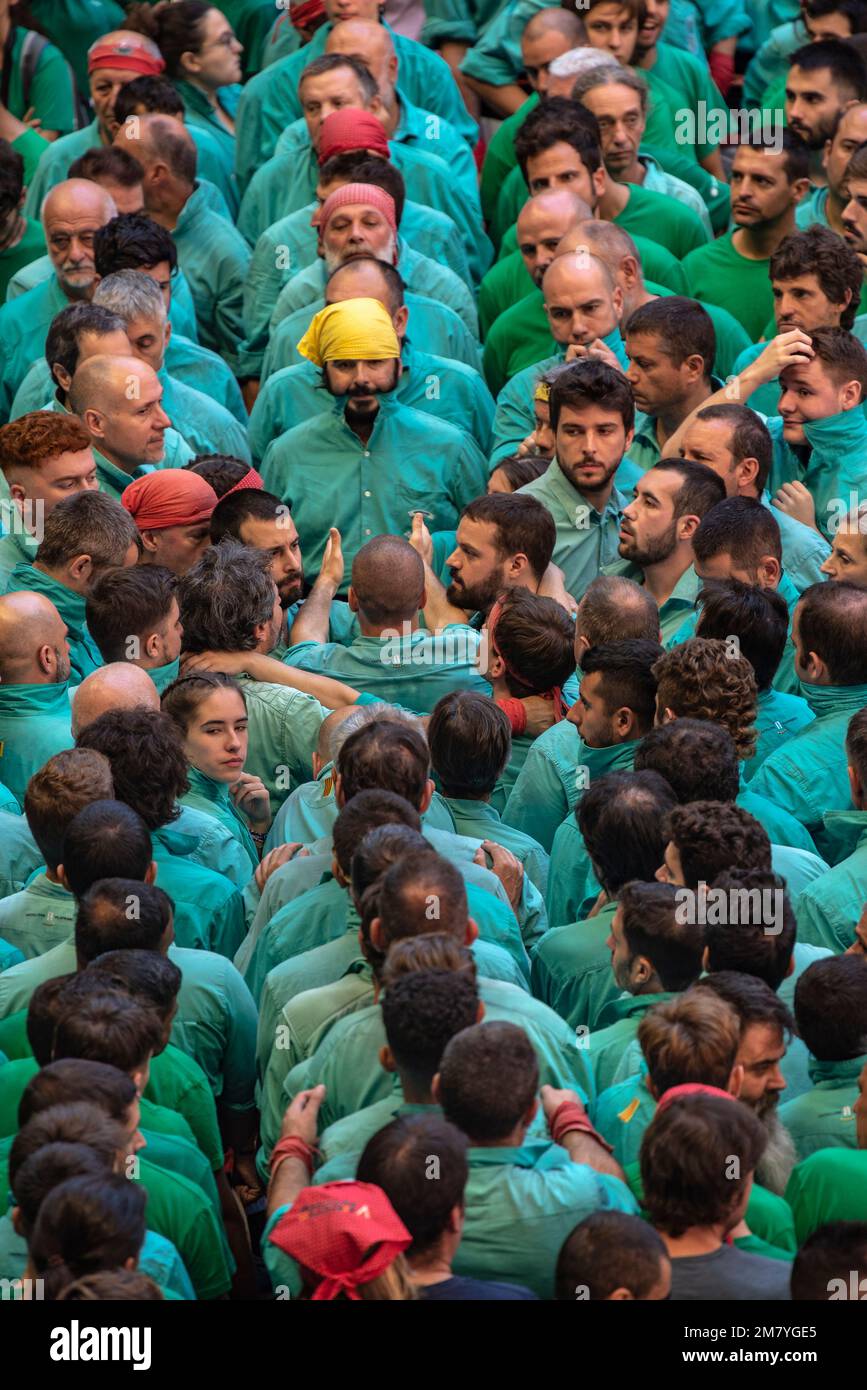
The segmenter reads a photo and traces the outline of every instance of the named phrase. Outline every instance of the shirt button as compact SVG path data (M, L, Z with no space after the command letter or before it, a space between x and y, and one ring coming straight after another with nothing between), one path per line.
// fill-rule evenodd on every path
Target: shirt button
M365 533L368 537L369 536L371 535L371 531L369 527L365 529Z
M363 494L365 498L370 498L372 494L370 490L365 490Z
M370 452L366 449L363 454L363 455L366 459L370 457Z

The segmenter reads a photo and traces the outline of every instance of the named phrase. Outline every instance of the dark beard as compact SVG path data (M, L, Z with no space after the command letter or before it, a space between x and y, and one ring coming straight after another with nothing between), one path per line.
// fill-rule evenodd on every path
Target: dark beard
M486 615L505 586L497 579L493 578L486 582L467 587L450 583L447 588L446 595L448 602L455 606L470 612L477 612Z
M621 551L622 556L641 568L645 568L650 565L668 559L675 549L677 523L673 521L666 534L647 543L643 549L633 549L634 543L634 538L628 536L626 541L627 551Z

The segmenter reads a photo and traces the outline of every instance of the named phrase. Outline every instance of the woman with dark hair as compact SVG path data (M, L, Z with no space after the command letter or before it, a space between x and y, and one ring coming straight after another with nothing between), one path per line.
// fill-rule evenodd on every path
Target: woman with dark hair
M45 1299L54 1300L74 1281L92 1273L119 1268L135 1270L146 1232L145 1211L147 1196L142 1187L117 1174L95 1177L76 1177L63 1182L44 1199L29 1244L27 1276L43 1280Z
M213 816L233 834L249 855L253 869L258 866L261 850L272 819L269 793L258 777L244 771L248 744L248 724L246 700L241 688L233 677L218 671L202 671L179 678L168 687L162 698L162 708L178 726L184 741L184 750L189 761L189 790L181 797L182 803Z

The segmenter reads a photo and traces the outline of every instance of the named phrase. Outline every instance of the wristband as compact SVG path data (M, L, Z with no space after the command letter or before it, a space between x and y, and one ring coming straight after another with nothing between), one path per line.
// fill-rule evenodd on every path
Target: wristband
M318 1152L316 1145L312 1145L298 1136L285 1136L279 1140L272 1151L269 1163L269 1168L272 1181L282 1161L290 1157L296 1158L303 1162L312 1177L314 1169L316 1156Z
M496 701L497 705L505 712L510 721L512 735L521 735L526 731L527 717L526 708L520 699L514 698L505 698Z
M554 1143L562 1143L563 1138L567 1133L575 1131L587 1134L606 1149L608 1153L613 1153L613 1146L601 1136L591 1123L582 1106L568 1100L561 1103L549 1121L549 1130Z
M735 59L733 55L717 51L709 54L708 63L711 75L724 99L735 75Z

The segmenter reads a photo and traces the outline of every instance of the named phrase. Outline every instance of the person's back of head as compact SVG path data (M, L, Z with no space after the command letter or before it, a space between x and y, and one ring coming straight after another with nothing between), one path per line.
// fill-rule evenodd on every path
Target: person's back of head
M50 757L30 779L24 796L24 812L29 828L49 870L55 872L62 861L64 838L72 822L81 811L95 802L113 797L114 791L109 762L102 754L88 749L76 748L62 751Z
M200 454L185 464L184 468L204 478L214 490L220 500L248 478L248 486L238 491L256 491L262 488L261 479L257 472L243 460L235 456L218 453ZM214 513L211 520L213 526Z
M656 710L656 681L653 670L663 650L657 641L646 639L621 639L588 648L581 658L582 676L598 675L594 693L603 703L607 718L612 721L612 735L620 740L641 738L652 728Z
M147 644L167 621L171 613L178 583L177 576L165 566L149 564L107 571L98 578L86 600L86 620L88 629L105 663L134 660L148 655Z
M798 1032L811 1054L819 1061L837 1062L854 1059L867 1053L867 961L860 955L843 954L815 961L800 976L795 987L794 1008Z
M738 1016L732 1008L722 1000L693 987L675 999L657 1004L646 1013L639 1024L637 1036L647 1066L649 1087L657 1100L671 1087L688 1084L702 1084L728 1090L736 1063L740 1032Z
M38 1073L27 1083L19 1104L18 1119L22 1127L35 1116L62 1106L83 1104L89 1111L95 1107L111 1120L124 1124L137 1095L135 1083L129 1076L115 1066L94 1060L67 1058L43 1065Z
M62 1183L46 1196L41 1206L29 1245L30 1268L44 1281L44 1297L54 1299L69 1284L83 1275L128 1264L134 1268L146 1234L145 1208L148 1196L141 1186L115 1174L96 1177L76 1177Z
M174 1017L182 979L181 971L174 962L157 950L129 948L122 948L108 951L92 960L85 969L92 975L96 975L108 988L125 991L133 998L151 1007L162 1021L167 1036Z
M711 886L730 910L708 914L704 928L705 950L705 969L712 975L718 972L742 972L762 980L775 991L790 972L797 932L796 918L783 878L770 870L734 867L716 876Z
M63 1007L63 993L68 983L76 977L71 973L44 980L34 989L28 1004L26 1020L26 1035L34 1058L42 1067L51 1062L53 1055L56 1026Z
M733 495L717 503L705 514L692 538L696 570L702 578L713 561L723 563L732 574L743 573L751 584L777 585L782 569L782 544L779 526L771 508L767 507L757 498Z
M738 795L740 778L737 748L730 733L722 726L703 719L679 718L673 722L655 727L646 734L636 749L634 767L636 771L655 771L669 784L678 803L685 804L697 800L715 799L732 803Z
M465 883L457 868L429 847L404 856L391 865L368 893L370 898L375 897L375 908L366 895L363 905L362 931L364 938L364 950L376 973L380 972L392 944L409 937L435 932L453 936L461 944L465 943L470 927Z
M755 730L757 686L753 670L746 658L732 654L726 641L694 637L664 653L653 668L657 682L657 718L660 723L683 717L708 720L721 725L731 734L741 759L748 759L754 755L757 734ZM867 594L865 594L865 613L867 613Z
M734 803L706 800L675 806L667 816L664 831L667 840L666 871L669 879L694 892L701 883L709 883L724 871L735 868L754 869L769 873L771 869L771 845L766 831L753 816Z
M445 797L476 799L488 799L511 757L511 727L507 715L491 698L478 692L465 690L451 692L438 701L431 714L427 732L432 767Z
M59 1292L56 1301L163 1301L164 1296L159 1286L153 1279L137 1270L116 1268L108 1270L101 1270L75 1280Z
M164 951L172 938L173 910L171 899L162 889L139 881L120 878L108 878L93 882L79 899L75 931L76 955L81 966L85 966L106 952L119 950Z
M796 673L809 683L849 686L867 683L867 591L845 581L831 581L813 585L802 592L797 606L793 630L796 652Z
M501 678L512 697L522 698L562 687L574 670L574 626L567 612L556 600L540 596L523 587L506 589L488 615L486 628L489 647L489 674Z
M640 1161L644 1208L653 1226L675 1240L691 1229L719 1228L723 1235L741 1219L750 1179L767 1145L763 1124L744 1105L732 1098L708 1094L678 1096L659 1106L642 1139ZM735 1155L737 1168L731 1163Z
M131 998L126 992L111 988L98 977L85 972L72 978L61 993L58 1003L59 1012L55 1032L53 1058L73 1057L106 1062L126 1072L135 1079L147 1075L150 1058L162 1043L162 1028L156 1012L147 1005Z
M123 802L107 799L90 802L69 823L62 838L61 853L65 883L78 899L97 881L115 876L143 882L152 862L152 842L148 827L139 815Z
M405 1092L407 1084L417 1093L428 1093L431 1082L439 1067L445 1047L452 1037L478 1022L479 1000L475 983L464 974L450 970L420 970L388 977L388 986L382 998L382 1014L387 1043L393 1062L403 1081Z
M77 582L84 590L103 569L114 566L123 566L131 547L138 547L139 539L135 523L119 502L101 492L86 490L58 502L45 519L42 537L35 556L35 563L50 573L54 573L69 587L73 562L82 562L75 565ZM83 557L87 557L88 564L84 565Z
M862 1300L867 1282L867 1221L830 1221L812 1232L799 1248L792 1265L791 1296L794 1301L815 1301Z
M741 655L752 665L759 694L769 690L785 651L788 638L788 610L785 601L776 589L745 583L737 578L715 581L706 581L699 596L700 609L696 629L697 636L726 641L736 637Z
M0 218L9 218L14 210L18 210L24 187L24 161L21 155L8 140L4 139L0 143Z
M218 545L210 545L181 580L178 596L184 633L183 647L186 652L196 653L208 650L231 651L252 651L257 643L257 629L272 622L275 586L270 569L270 556L227 537Z
M662 828L664 818L675 805L674 794L663 778L654 772L613 772L594 779L577 807L577 822L597 876L610 899L630 880L651 881L662 861L665 845Z
M86 1143L55 1142L42 1145L16 1172L14 1192L17 1211L13 1219L16 1230L26 1238L32 1232L42 1201L55 1188L68 1179L75 1177L100 1177L112 1172L112 1164L101 1157L96 1147Z
M454 1229L460 1219L468 1171L466 1135L452 1123L438 1115L417 1114L400 1116L379 1130L368 1142L358 1162L357 1181L375 1184L383 1190L413 1238L406 1252L409 1259L422 1263L435 1252L445 1234Z
M104 278L123 269L149 270L166 261L172 273L177 268L177 251L172 234L145 213L120 213L94 234L94 264L99 277Z
M394 628L400 636L400 625L414 622L420 609L424 607L425 585L424 564L420 556L404 538L390 535L379 535L364 544L356 554L352 562L349 607L357 609L360 624L376 628Z
M589 648L615 641L634 639L659 642L659 618L658 607L647 591L633 580L619 576L597 576L587 588L578 606L576 621L576 636Z
M332 837L335 858L343 877L348 881L352 871L353 859L367 835L380 826L399 825L420 833L421 821L417 811L402 797L391 791L371 789L358 793L342 807L334 823Z
M750 1026L759 1025L772 1028L779 1036L783 1044L787 1044L794 1031L794 1018L784 1002L770 986L753 974L730 970L725 970L703 976L696 984L696 991L708 991L731 1007L737 1013L742 1041Z
M556 1273L556 1298L560 1301L588 1300L593 1301L658 1300L668 1297L670 1270L666 1248L660 1237L648 1223L635 1214L611 1210L594 1212L579 1223L566 1239L559 1254Z
M415 809L420 810L428 788L429 770L429 751L424 738L418 730L407 723L390 718L377 720L359 729L347 738L337 754L336 768L339 779L339 798L342 803L349 802L359 791L371 789L389 790L406 799Z
M34 1224L41 1202L49 1192L67 1178L81 1174L109 1174L115 1169L125 1151L126 1134L122 1124L109 1118L98 1105L80 1102L56 1105L37 1114L21 1127L14 1139L9 1154L9 1184L19 1210L18 1226L21 1234L28 1235Z
M360 842L351 860L350 887L354 904L361 917L363 930L377 912L376 888L383 875L392 864L411 853L425 853L431 848L418 828L413 826L407 814L406 823L395 821L369 830Z
M446 1118L466 1134L472 1145L484 1147L501 1143L531 1122L536 1108L536 1093L539 1081L539 1066L535 1051L525 1032L514 1024L503 1022L489 1022L475 1025L456 1035L446 1047L434 1089Z
M678 893L670 884L634 881L624 885L618 896L618 924L611 930L615 943L612 965L617 982L631 993L648 992L676 992L684 990L698 978L702 967L703 939L701 928L694 919L681 913Z
M96 749L107 757L111 767L116 797L140 815L151 832L177 819L180 813L177 802L189 788L187 761L180 732L170 716L159 710L134 709L109 710L87 724L78 734L76 746ZM143 769L159 769L159 777L143 777Z

